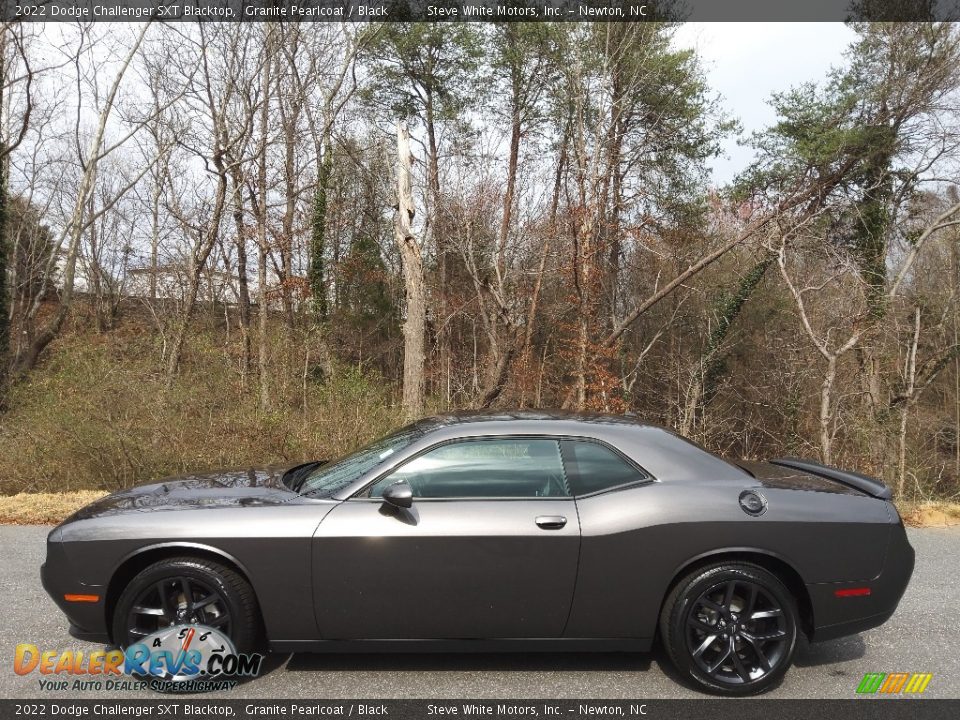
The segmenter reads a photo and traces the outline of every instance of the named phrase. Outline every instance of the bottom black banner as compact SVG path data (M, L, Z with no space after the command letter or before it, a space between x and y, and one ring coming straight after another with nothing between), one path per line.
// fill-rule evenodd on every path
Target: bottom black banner
M960 699L884 698L875 697L846 700L776 700L754 699L737 700L715 699L693 700L593 700L559 701L546 699L530 700L239 700L207 700L168 696L145 700L0 700L0 718L70 718L111 718L118 719L161 718L168 720L199 720L205 718L281 718L285 719L334 718L413 720L480 718L511 720L519 718L536 718L581 720L587 718L677 719L706 718L713 720L748 720L755 718L766 720L818 720L825 717L837 720L960 718Z

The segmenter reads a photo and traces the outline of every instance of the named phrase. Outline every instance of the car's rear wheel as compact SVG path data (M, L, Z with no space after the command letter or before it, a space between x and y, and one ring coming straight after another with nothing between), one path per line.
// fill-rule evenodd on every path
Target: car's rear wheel
M795 601L789 591L775 575L754 564L728 562L701 567L677 582L665 602L660 621L661 637L668 655L677 669L706 691L728 695L749 695L766 691L780 681L792 662L796 647L798 621Z
M113 640L118 646L125 648L164 628L176 625L196 624L214 628L231 640L239 653L255 650L260 632L260 615L254 592L245 579L229 567L207 559L187 557L175 557L153 563L134 577L120 595L113 616Z

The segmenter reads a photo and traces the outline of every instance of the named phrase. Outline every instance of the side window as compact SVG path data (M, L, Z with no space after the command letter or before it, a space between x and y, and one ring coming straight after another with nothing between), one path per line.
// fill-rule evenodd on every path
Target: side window
M649 477L610 448L595 442L583 441L563 441L564 457L571 489L574 495L581 496L636 482L647 480Z
M557 440L516 438L466 440L443 445L426 452L402 466L377 482L365 493L366 497L377 498L382 496L384 488L399 481L406 481L411 487L415 498L485 498L496 497L525 498L570 496L565 481Z

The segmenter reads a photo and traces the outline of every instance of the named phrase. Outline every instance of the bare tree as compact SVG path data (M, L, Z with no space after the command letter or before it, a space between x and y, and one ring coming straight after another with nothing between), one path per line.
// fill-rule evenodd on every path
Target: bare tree
M33 87L34 71L25 47L24 30L21 24L1 23L0 28L0 385L5 385L7 370L7 354L9 349L10 309L8 305L7 260L10 250L8 227L9 199L8 195L9 177L9 156L23 141L29 128L33 106ZM9 99L13 86L23 85L24 104L18 125L8 137L7 131L9 108ZM22 75L12 68L22 65Z
M246 32L242 26L227 26L222 32L228 35L221 38L229 51L224 54L227 64L225 68L215 68L211 66L208 50L212 47L210 32L201 24L199 39L193 43L193 48L199 57L199 82L189 88L190 110L196 110L208 119L208 136L195 139L208 145L204 148L191 146L193 138L183 138L180 142L205 162L208 172L215 178L212 198L207 202L203 202L197 213L188 213L175 195L172 199L171 210L180 221L191 241L187 261L187 282L183 304L168 351L166 366L167 384L171 385L178 371L189 327L197 301L201 278L208 259L216 246L221 233L221 223L226 209L228 188L231 177L228 161L230 151L242 141L244 135L231 133L226 114L234 97L246 63L245 46L241 43L233 43L234 33Z
M87 213L87 204L94 189L99 164L140 128L137 124L125 136L110 146L104 144L108 121L113 111L119 89L126 73L137 54L144 39L152 24L148 22L136 33L133 43L121 60L117 71L100 108L93 134L86 152L80 152L78 158L81 174L73 209L64 224L58 245L66 244L63 261L63 286L59 304L52 317L33 339L31 343L18 354L13 363L14 372L23 372L32 368L42 352L59 334L72 306L77 259L81 240L86 229L97 218ZM131 183L123 187L106 207L111 205L140 178L136 178ZM39 298L32 309L34 315L39 309ZM79 144L79 127L75 136ZM146 167L139 175L146 174Z
M269 250L267 224L268 220L267 152L269 143L271 83L276 26L271 23L266 26L265 51L261 70L260 129L260 143L257 153L257 165L256 196L251 188L251 200L257 222L258 270L258 319L259 341L258 359L260 408L265 410L269 408L270 402L268 356L268 322L269 312L267 262Z
M426 302L421 247L413 232L412 223L415 213L412 193L411 168L413 157L410 147L410 136L405 122L397 122L397 206L395 214L394 236L401 255L406 292L406 317L403 328L404 339L403 408L407 419L414 419L422 414L424 406L424 374L425 356Z
M778 263L781 274L796 304L802 326L807 337L826 362L820 393L819 416L819 435L820 449L823 461L829 464L833 458L833 442L836 431L836 405L835 388L838 364L842 357L858 346L870 324L869 303L864 304L859 311L849 311L842 313L823 313L832 320L824 330L815 329L808 311L807 295L822 292L825 287L838 281L842 275L854 275L855 271L849 263L820 283L800 288L792 279L787 263L787 252L788 242L783 242L778 253ZM893 279L886 293L886 303L892 302L897 296L921 252L934 234L946 228L960 224L960 220L953 219L960 211L960 203L956 203L945 210L922 230L896 268ZM835 322L846 320L849 328L838 341L833 339L838 331Z
M827 363L820 391L819 418L819 443L823 462L829 465L832 461L833 445L836 429L836 412L834 390L837 374L838 362L844 355L855 348L860 339L862 330L858 328L853 330L847 337L837 342L832 342L831 337L836 329L832 327L820 332L814 329L807 308L808 302L805 297L810 293L821 291L829 284L837 281L844 271L838 272L819 285L798 288L794 283L787 268L785 244L778 255L778 264L782 276L796 303L803 329L810 341Z

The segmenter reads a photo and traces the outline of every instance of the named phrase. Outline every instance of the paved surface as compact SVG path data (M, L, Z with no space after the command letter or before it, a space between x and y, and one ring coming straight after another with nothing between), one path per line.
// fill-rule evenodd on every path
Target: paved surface
M451 655L289 655L269 657L266 674L221 696L233 698L307 699L312 698L663 698L704 697L679 682L660 651L649 654L597 654L575 653ZM925 696L960 698L960 528L910 530L910 539L918 554L915 576L895 616L885 626L853 637L814 645L801 644L796 662L781 686L763 697L794 698L849 698L866 672L934 672ZM0 583L5 600L0 623L0 698L55 697L58 693L40 692L37 673L21 677L12 672L13 653L17 643L31 642L43 649L94 651L98 646L77 641L68 636L64 617L40 587L38 570L44 555L44 541L49 528L0 526ZM58 695L101 699L104 693L63 693ZM113 693L114 697L131 697L134 693Z

